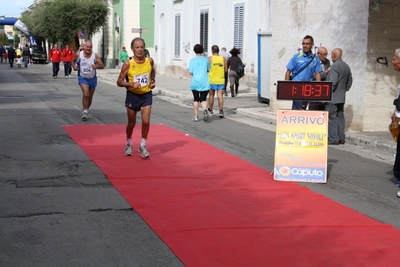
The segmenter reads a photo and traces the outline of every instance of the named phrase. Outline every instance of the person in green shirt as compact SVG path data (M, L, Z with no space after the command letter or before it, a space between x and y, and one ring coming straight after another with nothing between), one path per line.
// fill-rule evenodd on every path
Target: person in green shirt
M124 46L122 46L122 50L120 52L120 57L121 63L124 63L128 58L128 52L126 51L126 47Z

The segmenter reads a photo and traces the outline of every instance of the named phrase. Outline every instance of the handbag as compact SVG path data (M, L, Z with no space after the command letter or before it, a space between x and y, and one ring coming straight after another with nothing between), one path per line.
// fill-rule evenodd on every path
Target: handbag
M240 61L238 63L236 74L237 73L240 78L244 76L245 72L245 68L244 64Z
M396 118L395 121L390 123L388 128L389 128L390 133L391 133L394 140L396 143L398 140L398 138L400 129L399 125L400 121L400 118Z

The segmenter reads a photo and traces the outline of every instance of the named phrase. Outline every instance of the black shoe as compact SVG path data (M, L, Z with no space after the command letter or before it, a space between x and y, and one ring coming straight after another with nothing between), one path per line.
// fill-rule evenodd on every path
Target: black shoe
M328 145L339 145L339 142L328 142Z
M222 110L219 111L219 116L220 118L224 118L224 111Z
M343 144L345 144L345 140L339 140L339 144L345 145Z

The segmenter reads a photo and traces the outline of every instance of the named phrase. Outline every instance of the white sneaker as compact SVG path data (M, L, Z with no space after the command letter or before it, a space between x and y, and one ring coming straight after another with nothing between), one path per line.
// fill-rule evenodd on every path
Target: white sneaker
M196 116L195 115L192 119L192 121L198 122L198 117Z
M82 120L86 121L88 118L88 113L86 112L85 111L82 115Z
M65 76L65 79L68 79L68 76Z
M141 154L142 158L148 158L150 155L148 151L146 146L141 147L140 145L138 149L138 150Z
M68 78L71 78L71 75L68 75Z
M132 145L127 144L125 147L125 155L127 156L131 156L132 154Z

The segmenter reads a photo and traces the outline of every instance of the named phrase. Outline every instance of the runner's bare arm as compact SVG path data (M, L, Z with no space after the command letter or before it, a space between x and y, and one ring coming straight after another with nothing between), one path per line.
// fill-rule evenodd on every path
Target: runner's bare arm
M104 64L101 59L98 55L97 52L95 55L96 63L94 67L94 69L104 69L105 65L104 67Z
M125 79L129 70L130 66L130 61L128 58L128 60L124 62L117 80L117 86L120 87L129 87L138 88L140 87L140 83L136 82L130 83L131 82L126 82Z
M151 73L150 74L150 89L154 89L155 87L155 76L156 74L154 66L154 61L150 56L149 58L152 69Z

